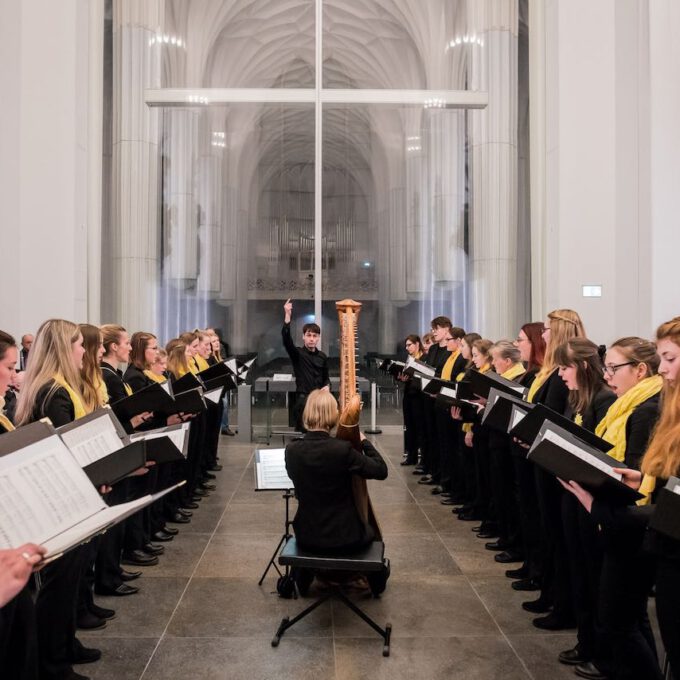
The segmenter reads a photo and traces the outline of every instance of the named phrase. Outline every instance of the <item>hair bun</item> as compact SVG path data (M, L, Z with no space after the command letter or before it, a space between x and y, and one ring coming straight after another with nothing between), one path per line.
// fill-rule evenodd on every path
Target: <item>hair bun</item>
M601 360L604 362L607 349L606 345L599 345L598 348L598 354Z

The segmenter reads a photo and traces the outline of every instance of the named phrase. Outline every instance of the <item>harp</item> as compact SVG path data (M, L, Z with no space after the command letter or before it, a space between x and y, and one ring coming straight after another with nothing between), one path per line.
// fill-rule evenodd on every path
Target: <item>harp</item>
M362 304L350 299L335 302L339 317L340 337L340 417L336 437L350 442L357 451L362 451L359 428L359 422L362 404L357 388L356 369L356 355L358 319ZM382 534L373 509L368 492L366 480L355 475L353 479L353 488L355 503L362 520L373 528L377 540L382 540Z

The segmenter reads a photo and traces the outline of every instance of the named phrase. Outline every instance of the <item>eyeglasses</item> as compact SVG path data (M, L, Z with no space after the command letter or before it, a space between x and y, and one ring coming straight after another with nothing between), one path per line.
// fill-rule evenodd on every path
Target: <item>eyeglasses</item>
M614 365L605 365L603 369L604 373L611 377L613 377L618 369L625 366L637 364L633 361L628 361L630 362L626 362Z

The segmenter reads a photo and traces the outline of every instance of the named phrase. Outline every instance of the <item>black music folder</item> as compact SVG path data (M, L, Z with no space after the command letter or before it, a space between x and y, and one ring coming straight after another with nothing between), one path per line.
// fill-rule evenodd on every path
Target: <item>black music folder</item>
M597 497L620 503L630 503L642 498L641 494L627 486L618 474L612 471L614 467L619 468L627 467L596 448L587 444L566 430L546 420L541 427L528 454L527 459L564 481L575 481Z
M659 490L656 503L650 520L649 527L662 534L669 537L680 541L680 478L671 475L665 487Z
M528 412L533 405L526 402L518 396L515 396L502 392L496 388L492 388L489 393L487 403L482 418L482 424L497 431L505 434L509 431L512 417L513 405L523 410L523 412Z
M420 380L420 385L423 392L430 395L435 396L439 394L441 389L445 387L456 392L456 383L451 381L444 380L440 378L425 376L417 376Z
M466 400L459 399L455 388L445 385L441 387L435 399L435 405L440 408L447 410L454 406L460 408L462 418L464 422L473 422L477 416L478 410L476 405Z
M129 438L134 442L143 441L146 445L146 458L159 464L184 460L188 453L188 438L190 423L183 423L133 434Z
M403 373L405 366L404 362L395 361L391 361L386 371L395 378L397 378Z
M172 413L178 412L172 410L174 404L173 397L158 383L154 383L112 404L111 408L117 417L122 422L128 422L135 416L145 412L151 412L155 414Z
M127 436L123 427L109 407L103 407L79 419L60 427L56 431L93 484L97 487L104 485L112 486L146 464L146 450L143 442L131 442Z
M189 390L203 387L202 380L192 373L188 373L183 376L172 383L172 389L173 395L179 393L185 392Z
M513 381L503 378L499 375L491 371L483 373L477 370L467 372L473 393L479 397L487 399L492 388L510 395L515 396L524 397L528 390L521 385Z
M161 413L168 416L177 413L196 414L206 410L207 406L202 394L202 390L198 388L179 393L175 393L174 398L174 403L171 410L166 411Z
M528 444L532 444L539 432L544 422L547 421L567 431L584 442L588 445L597 449L604 454L613 448L612 444L599 437L592 432L576 424L576 423L542 404L536 404L532 410L509 430L511 435Z
M434 377L436 374L436 369L423 362L412 359L408 359L402 372L406 375L413 377L416 373L428 377Z

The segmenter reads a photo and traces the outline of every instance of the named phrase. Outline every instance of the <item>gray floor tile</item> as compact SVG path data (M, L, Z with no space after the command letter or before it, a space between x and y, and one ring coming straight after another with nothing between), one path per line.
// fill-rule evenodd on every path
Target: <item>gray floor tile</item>
M195 577L210 577L237 578L249 579L257 581L265 569L281 537L281 534L267 534L250 536L244 535L216 534L211 541L198 566ZM277 572L272 568L269 573L267 584L271 587L275 582Z
M164 543L165 553L160 557L158 565L145 571L146 576L179 576L190 577L208 543L211 534L194 533L187 529L192 525L174 525L188 528L184 530L180 529L181 533L177 535L173 541Z
M96 643L96 647L102 651L102 661L75 669L81 673L85 674L93 680L138 680L158 641L157 638L138 637L133 639L123 638L99 638Z
M506 680L529 680L530 677L507 643L501 637L447 638L393 639L390 656L386 658L381 657L381 639L376 635L375 640L364 638L336 639L337 680L411 680L416 677L431 680L495 680L499 678Z
M410 503L400 503L398 504L382 504L376 508L376 515L382 529L383 534L387 535L394 534L414 534L418 535L431 534L434 530L423 512L416 504Z
M201 578L193 579L170 624L167 634L180 637L253 637L271 639L282 618L286 616L293 616L306 606L306 600L283 600L273 593L273 583L265 583L262 588L257 586L258 573L256 578L244 579ZM331 637L331 620L329 607L321 607L288 632L285 637Z
M244 535L263 534L283 534L285 518L285 507L283 499L279 499L279 503L237 503L229 505L217 529L217 533L222 534Z
M544 635L510 635L508 638L512 647L537 680L548 678L552 680L572 680L576 677L573 668L560 663L556 660L559 652L572 648L575 642L574 635L552 634Z
M278 648L272 648L269 640L248 638L220 639L211 638L203 639L169 638L164 639L142 680L333 680L335 676L333 644L331 639L296 638L285 635Z
M453 576L458 575L462 572L439 537L435 534L415 535L392 534L386 537L385 544L385 554L391 564L391 580L408 580L413 582L418 580L422 577L439 576Z

